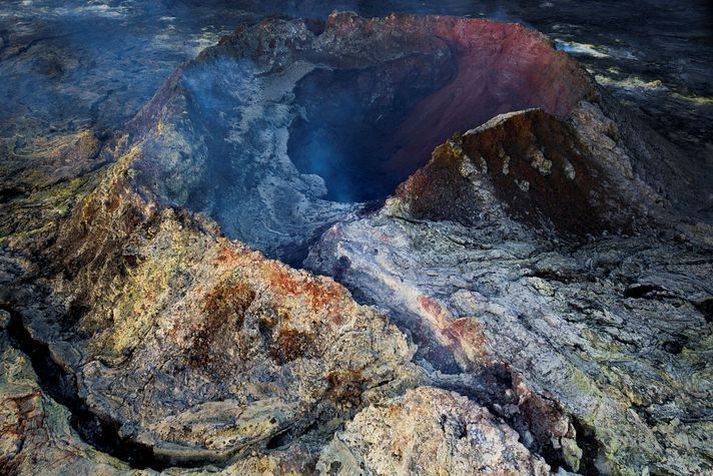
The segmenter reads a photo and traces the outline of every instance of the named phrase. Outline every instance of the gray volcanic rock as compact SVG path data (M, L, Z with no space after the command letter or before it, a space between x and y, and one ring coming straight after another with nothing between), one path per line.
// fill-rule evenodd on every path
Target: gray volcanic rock
M498 475L502 474L547 475L550 468L539 458L532 456L518 440L518 435L507 425L497 420L484 408L457 394L430 387L420 387L409 391L402 396L378 406L365 409L346 425L345 430L336 433L331 443L322 452L317 468L322 474L348 475L357 474L479 474Z
M392 318L416 340L422 365L445 373L478 375L492 368L506 368L512 378L500 380L501 396L474 391L495 413L511 421L529 447L574 470L637 474L644 470L686 474L710 472L711 393L710 364L713 261L709 225L676 225L654 192L633 170L636 159L597 105L582 102L564 122L536 110L503 115L437 148L430 163L407 181L379 212L333 225L312 250L306 264L312 269L335 276L362 300L388 310ZM524 404L523 397L532 395L552 404L561 416L550 422L531 413L542 404ZM440 383L467 393L467 379L446 377ZM608 236L626 226L638 236ZM649 231L654 222L662 231Z

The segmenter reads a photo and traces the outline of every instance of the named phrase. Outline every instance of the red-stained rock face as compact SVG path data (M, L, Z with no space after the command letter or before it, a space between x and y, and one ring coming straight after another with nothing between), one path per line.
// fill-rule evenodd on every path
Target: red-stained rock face
M406 144L395 155L389 166L395 169L402 167L408 168L416 157L422 158L451 135L471 129L502 113L536 107L564 119L579 101L595 94L593 87L579 66L566 54L554 50L547 37L518 25L506 24L482 20L468 20L448 18L428 19L434 36L446 42L453 53L458 73L449 84L421 101L395 134L392 144Z

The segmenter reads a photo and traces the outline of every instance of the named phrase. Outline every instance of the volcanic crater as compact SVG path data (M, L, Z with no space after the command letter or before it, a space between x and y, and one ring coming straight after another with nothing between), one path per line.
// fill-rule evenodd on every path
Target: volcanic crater
M451 17L394 15L374 20L337 12L322 22L274 18L242 27L179 68L126 127L104 143L96 156L112 164L98 173L96 184L43 243L33 245L37 258L13 261L11 289L3 296L19 345L48 353L70 404L57 411L38 383L35 398L17 392L5 399L16 409L14 427L50 435L22 445L0 467L19 470L33 458L62 457L90 469L99 449L103 463L117 472L146 467L187 475L193 466L234 474L278 473L393 474L407 467L416 472L545 474L558 468L586 473L704 472L713 468L703 440L710 427L706 354L711 325L702 313L710 299L711 251L707 223L685 224L676 214L689 195L658 192L690 188L687 173L670 164L677 150L605 95L575 62L543 36L520 25ZM59 424L25 422L44 412L75 412L74 425L89 421L131 447L128 453L83 430L84 441ZM703 415L691 420L671 422L679 414ZM650 297L626 289L657 289ZM677 438L682 431L692 443L685 448Z
M555 51L546 37L518 25L443 17L394 17L370 20L347 14L333 15L317 29L312 21L275 22L237 32L181 69L133 123L140 136L154 130L144 141L146 182L168 204L210 214L227 234L291 264L298 264L308 246L324 227L358 208L360 203L384 200L404 180L429 160L433 149L451 135L477 126L500 113L537 107L558 117L566 117L578 101L595 94L585 75L565 53Z

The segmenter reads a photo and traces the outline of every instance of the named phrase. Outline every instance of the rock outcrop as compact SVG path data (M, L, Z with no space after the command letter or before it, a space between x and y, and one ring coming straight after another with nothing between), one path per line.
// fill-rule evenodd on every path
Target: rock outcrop
M710 225L678 225L665 201L632 170L637 159L616 132L616 127L597 104L581 102L564 121L536 109L503 115L436 148L430 163L406 181L380 211L333 225L312 250L307 267L336 277L363 301L388 309L391 317L416 340L423 364L448 374L476 374L503 367L511 377L499 381L501 396L479 396L496 414L511 421L531 448L575 471L633 474L646 470L683 474L709 471L710 393L710 340L711 260ZM463 383L449 377L446 384L462 390Z
M539 458L533 456L518 440L518 435L509 427L496 419L484 408L457 394L430 387L420 387L378 407L370 407L360 413L341 431L336 433L331 443L323 450L317 468L323 474L347 475L356 474L487 474L491 475L516 474L547 475L550 468Z
M239 452L283 445L307 433L323 434L373 398L394 392L418 374L409 362L412 352L406 340L385 316L354 303L344 288L328 279L314 277L263 257L260 253L218 236L212 224L170 209L162 209L149 195L139 193L132 181L139 158L131 153L120 159L62 229L52 252L64 258L57 264L64 276L46 284L56 292L52 303L41 299L39 293L23 298L30 304L20 312L32 338L47 344L54 360L75 379L78 395L92 413L118 427L118 434L150 449L157 460L173 463L225 461Z

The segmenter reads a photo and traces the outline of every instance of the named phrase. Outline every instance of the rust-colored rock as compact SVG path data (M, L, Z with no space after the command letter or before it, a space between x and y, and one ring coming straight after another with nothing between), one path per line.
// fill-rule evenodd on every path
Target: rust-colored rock
M48 255L57 259L65 273L46 283L54 290L50 301L67 303L67 310L39 311L48 301L35 296L20 312L34 339L46 342L63 369L76 379L80 397L91 411L118 426L120 435L150 448L158 462L181 464L195 461L224 462L242 454L286 445L308 432L311 442L328 436L331 428L366 403L394 392L419 375L409 360L413 352L403 335L378 312L356 304L343 286L264 258L262 254L219 236L211 223L158 205L151 193L140 189L133 181L138 154L130 151L107 173L102 183L82 204L66 224Z
M648 214L657 215L656 197L652 190L633 174L630 158L623 147L616 145L616 126L600 112L595 120L578 124L575 120L563 121L539 109L534 109L500 116L436 148L428 165L415 173L399 187L397 195L416 217L438 220L448 219L471 225L482 220L482 214L488 207L487 199L482 196L490 191L509 215L542 228L553 228L565 235L576 236L597 235L603 232L630 234L651 222ZM596 106L583 102L576 111L600 110Z

